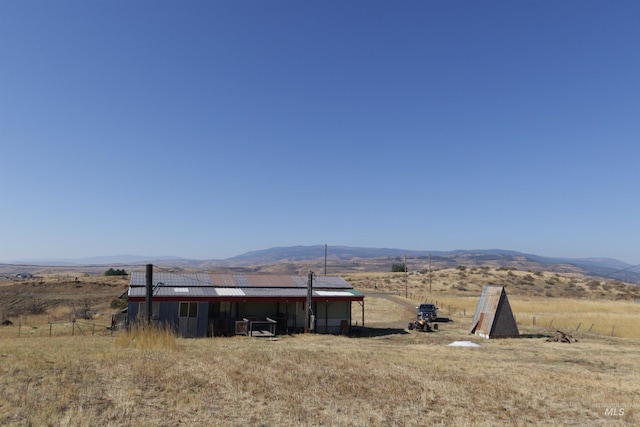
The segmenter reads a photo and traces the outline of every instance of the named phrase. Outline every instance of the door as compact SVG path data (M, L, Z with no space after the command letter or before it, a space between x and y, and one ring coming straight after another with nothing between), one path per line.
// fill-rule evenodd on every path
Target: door
M179 332L181 336L186 338L195 337L197 334L198 302L180 302L179 307Z

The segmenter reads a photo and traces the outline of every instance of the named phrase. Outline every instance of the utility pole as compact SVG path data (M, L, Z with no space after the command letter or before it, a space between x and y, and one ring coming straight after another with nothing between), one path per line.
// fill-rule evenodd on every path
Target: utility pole
M429 292L431 295L432 288L431 271L431 255L429 252L428 256L429 270Z
M405 275L405 298L408 298L408 276L407 278L408 270L406 260L406 253L405 251L404 258L404 264L403 264Z
M327 273L327 244L325 244L325 249L324 266L324 274L326 277Z

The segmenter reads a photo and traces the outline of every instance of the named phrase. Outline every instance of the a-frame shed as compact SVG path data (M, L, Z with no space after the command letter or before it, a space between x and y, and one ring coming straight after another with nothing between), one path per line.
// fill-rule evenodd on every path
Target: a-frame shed
M519 332L504 287L500 286L484 286L480 299L476 308L471 328L469 333L478 335L485 338L496 338L519 337Z

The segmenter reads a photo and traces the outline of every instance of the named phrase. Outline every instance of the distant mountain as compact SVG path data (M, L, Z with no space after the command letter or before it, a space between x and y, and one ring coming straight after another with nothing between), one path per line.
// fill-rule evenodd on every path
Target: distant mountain
M323 258L325 253L325 245L315 245L313 246L301 246L279 247L248 252L225 260L226 261L251 261L260 260L268 262L299 261ZM328 249L328 257L335 259L349 260L355 258L372 258L396 256L406 253L410 256L428 255L429 251L409 251L400 249L380 248L369 248L338 246L330 246Z
M349 261L358 259L393 258L400 261L405 254L408 258L426 259L430 256L433 263L445 267L455 267L459 265L472 266L492 265L498 267L515 267L521 269L536 271L546 270L562 272L580 272L588 275L609 278L631 282L640 283L640 266L634 266L615 259L605 258L587 258L579 259L547 257L508 250L494 249L439 251L428 251L406 250L394 248L367 248L340 246L328 246L327 258L331 260ZM279 247L248 252L222 261L223 264L240 266L273 264L287 262L313 261L325 257L325 245L315 245L313 246L301 246Z
M91 257L76 260L81 264L143 264L156 262L179 261L184 258L169 256L153 257L145 256L123 255L121 256Z
M179 261L183 259L181 258L168 256L160 257L139 256L129 255L118 255L114 256L107 256L91 257L72 259L28 259L11 261L12 264L35 265L66 266L106 265L112 265L123 264L127 265L152 263L156 262Z
M361 271L365 270L376 271L390 269L393 262L401 262L406 253L408 266L423 269L430 257L433 268L454 268L458 266L477 267L481 266L500 267L511 267L527 271L552 271L560 273L568 273L572 272L624 281L632 283L640 283L640 266L633 266L618 260L607 258L587 258L579 259L547 257L508 250L494 249L460 250L447 251L407 250L395 248L370 248L339 246L328 246L327 257L334 269L348 271ZM127 255L70 259L29 260L13 261L10 264L68 267L81 266L138 266L146 264L153 264L169 268L180 268L196 270L230 269L252 271L270 271L264 266L278 266L282 270L295 270L294 264L306 265L315 264L317 268L325 257L325 245L320 245L277 247L249 252L222 260L192 260L169 256L157 257Z

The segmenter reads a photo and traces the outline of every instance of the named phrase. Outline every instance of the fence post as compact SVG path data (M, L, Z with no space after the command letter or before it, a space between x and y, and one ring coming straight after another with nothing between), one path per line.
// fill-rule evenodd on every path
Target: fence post
M581 322L580 322L577 327L575 331L577 332L580 328L582 324Z
M49 323L50 327L50 338L52 335L52 325L53 324Z
M532 325L534 326L536 325L535 316L533 316L532 321Z
M615 325L612 325L611 334L612 338L614 335L614 331Z
M592 329L595 324L593 322L588 331L589 332L591 332Z
M551 328L551 327L553 323L553 318L550 322L548 327Z
M94 336L95 332L95 321L92 326L92 336Z

